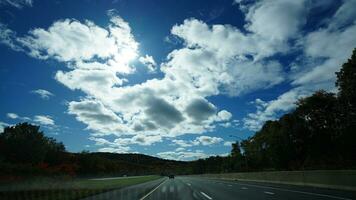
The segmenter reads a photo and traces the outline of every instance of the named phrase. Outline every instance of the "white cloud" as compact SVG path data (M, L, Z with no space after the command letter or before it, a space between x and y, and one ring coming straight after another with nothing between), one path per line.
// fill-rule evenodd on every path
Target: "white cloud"
M119 138L114 140L114 143L121 145L127 145L136 144L145 146L149 146L157 142L161 142L162 141L162 137L158 135L136 135L130 138Z
M120 144L113 142L111 142L103 138L91 137L88 139L91 140L95 142L95 145L99 146L103 146L105 147L101 147L97 150L100 152L104 152L119 153L126 153L130 151L131 149L131 148L125 145Z
M308 33L303 37L299 39L296 45L300 46L303 53L296 61L291 64L292 70L289 76L292 88L288 91L280 95L274 100L266 102L256 98L256 112L248 114L243 120L244 127L250 130L256 131L260 129L264 122L268 120L274 120L282 113L289 111L295 108L295 103L298 99L312 94L314 91L322 89L329 91L335 91L335 81L336 79L335 72L339 70L341 66L351 55L353 49L356 45L356 39L352 36L356 35L356 22L354 16L354 12L351 12L349 6L355 6L355 2L345 1L330 19L326 20L327 24L316 30Z
M207 145L211 145L219 143L223 141L223 139L218 137L217 137L202 136L198 137L197 136L196 141L199 141L200 144L205 146Z
M15 51L22 51L23 49L19 46L17 45L16 40L16 33L10 29L4 24L0 22L0 44L3 44L9 47Z
M190 147L194 145L198 145L197 143L193 144L193 141L189 141L181 140L174 139L173 141L172 139L172 142L180 146L181 147Z
M33 90L30 92L38 95L43 99L47 99L46 100L53 96L54 96L54 94L46 90L42 89L36 89L38 90Z
M143 64L148 68L149 72L153 72L156 71L156 65L157 65L155 61L152 56L146 55L144 57L140 57L139 60L142 64Z
M257 111L248 115L243 121L245 127L255 131L265 120L274 119L279 113L293 109L295 99L312 92L316 87L329 88L325 83L332 78L319 73L325 69L336 70L332 67L342 60L333 59L354 47L354 29L349 27L338 29L336 21L332 27L324 27L312 33L302 33L301 28L305 23L309 5L302 1L295 2L279 0L274 1L262 0L255 3L238 1L241 9L246 16L245 31L229 25L211 25L196 19L187 19L171 28L171 36L183 42L182 47L169 53L166 60L159 65L163 76L132 85L123 83L128 81L125 76L136 71L130 62L136 59L150 68L156 68L158 65L150 55L140 56L138 50L139 43L134 38L129 24L111 10L108 14L111 22L105 27L99 26L90 21L83 22L72 19L57 20L48 29L36 28L23 37L14 37L15 33L5 26L0 29L2 43L22 49L35 58L44 59L54 59L67 65L67 70L57 71L55 79L70 89L83 91L86 96L80 100L69 102L68 113L73 115L98 136L113 134L119 137L113 142L104 144L110 147L107 151L124 150L111 143L119 144L125 147L132 144L150 145L168 138L182 147L214 144L222 142L222 138L202 136L190 141L177 140L173 138L187 133L196 134L212 131L216 126L233 127L239 122L234 121L230 112L226 110L220 110L218 106L208 101L209 97L217 95L237 96L259 90L273 87L287 80L291 82L292 89L276 99L267 102L256 100ZM296 49L304 51L302 59L309 63L307 67L301 68L297 60L291 76L287 76L283 70L284 66L276 59L276 55L285 55ZM341 6L334 19L345 25L351 23L349 15L353 15L346 6ZM315 67L314 59L326 59L324 63ZM306 87L305 84L318 80L312 87ZM335 41L335 50L326 42ZM335 52L337 48L342 48L340 52Z
M206 158L210 156L210 155L204 153L204 152L198 150L194 152L188 151L170 151L157 153L158 156L165 159L174 160L194 160L202 158Z
M14 113L7 113L6 116L11 119L16 119L24 121L31 121L31 118L27 117L19 116L18 114Z
M68 113L75 115L77 120L87 124L87 128L98 134L108 134L141 136L145 134L153 136L172 137L189 133L201 133L213 130L216 122L223 121L228 124L233 115L225 110L221 111L205 98L220 94L237 95L263 88L268 88L283 81L280 64L275 61L251 61L245 55L264 55L258 48L248 43L257 40L228 25L219 25L209 26L203 22L193 19L187 20L181 25L177 25L172 28L172 34L186 42L182 49L175 50L169 54L166 62L160 65L165 76L161 79L152 79L142 83L130 86L122 86L125 74L134 72L134 67L130 65L130 61L137 57L137 51L138 43L134 40L129 25L121 18L109 13L111 22L107 28L100 27L89 21L83 22L67 19L55 22L47 29L37 28L29 32L28 36L20 37L16 40L21 46L30 50L29 54L39 59L54 59L67 63L71 71L58 71L54 78L72 90L83 90L88 96L80 101L73 101L68 104ZM146 55L143 59L152 63L153 59Z
M99 148L98 151L101 152L117 153L128 153L130 151L130 147L126 147L128 146L124 147L117 147L115 148L111 147L107 147Z
M225 143L224 141L224 146L228 146L231 147L231 145L235 142L231 141L226 141Z
M305 0L292 1L280 0L263 0L257 2L248 8L246 15L247 24L245 25L246 29L254 33L259 36L263 37L264 40L272 40L274 43L287 40L290 38L294 37L298 34L301 27L306 21L306 16L307 8Z
M11 126L12 125L4 122L1 122L0 120L0 133L3 132L5 127Z
M220 120L218 121L227 121L231 119L232 115L231 113L225 110L220 111L217 115L218 119Z
M182 147L179 147L175 149L176 152L183 151L186 149Z
M45 115L47 116L43 115L38 115L34 116L34 117L33 121L39 123L40 125L51 126L55 126L55 122L54 121L51 117L52 116Z
M104 134L104 133L108 133L113 134L124 132L121 127L122 119L109 109L106 108L100 101L88 99L81 100L83 101L77 102L73 101L69 102L68 109L68 113L71 114L76 115L76 119L88 125L88 129L94 130Z
M16 119L20 117L15 113L7 113L6 116L11 119Z
M33 1L31 0L0 0L0 6L3 5L9 5L17 8L20 9L26 6L32 7L31 6L33 5Z
M57 21L50 26L47 30L39 28L31 30L27 36L17 39L21 44L29 49L31 55L37 58L44 59L53 58L59 61L67 62L70 61L89 61L96 56L97 57L103 59L108 59L106 64L111 67L118 67L117 64L124 64L121 69L117 70L124 72L129 72L125 65L126 64L137 56L137 48L138 44L134 41L131 31L127 23L117 16L114 16L110 18L111 23L107 29L100 27L89 21L82 23L76 20L68 19Z
M180 140L176 139L172 140L173 143L181 147L190 147L194 146L203 145L204 146L217 144L223 141L223 139L218 137L202 136L198 136L200 137L197 137L193 140Z

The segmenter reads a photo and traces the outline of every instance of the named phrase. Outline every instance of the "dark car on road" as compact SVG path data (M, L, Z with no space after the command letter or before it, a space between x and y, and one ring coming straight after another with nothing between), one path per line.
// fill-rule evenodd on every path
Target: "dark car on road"
M174 179L175 176L172 174L171 173L168 177L170 178L168 179Z

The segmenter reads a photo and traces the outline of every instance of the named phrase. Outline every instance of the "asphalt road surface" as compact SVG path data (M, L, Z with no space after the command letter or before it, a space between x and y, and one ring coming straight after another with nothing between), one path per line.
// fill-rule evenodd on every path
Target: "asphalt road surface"
M177 177L174 179L165 178L140 184L94 196L86 199L87 200L92 200L107 199L114 200L118 199L159 200L258 200L262 199L295 200L345 200L356 199L356 193L338 190L334 190L306 187L275 184L270 184L240 181L229 181L187 177Z

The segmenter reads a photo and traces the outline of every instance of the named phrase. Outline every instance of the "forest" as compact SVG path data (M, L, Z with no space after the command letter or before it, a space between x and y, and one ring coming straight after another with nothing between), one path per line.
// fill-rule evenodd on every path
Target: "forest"
M71 153L66 150L64 144L44 135L39 126L26 123L21 123L14 126L6 127L0 134L0 179L14 179L32 176L67 176L71 177L84 176L114 176L154 174L193 174L281 170L339 169L355 169L356 163L356 71L356 48L351 58L342 65L340 71L336 73L336 82L337 92L333 93L321 90L316 92L310 96L299 99L296 103L296 108L292 111L283 115L277 120L265 122L262 128L249 138L233 143L231 153L227 157L215 156L188 162L167 160L141 154L125 154L90 152Z

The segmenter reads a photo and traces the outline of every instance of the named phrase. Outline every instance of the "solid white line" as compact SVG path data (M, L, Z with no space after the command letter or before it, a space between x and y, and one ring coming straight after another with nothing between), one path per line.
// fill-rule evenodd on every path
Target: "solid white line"
M141 198L139 199L142 200L146 198L156 190L164 183L169 179L167 179L165 180L161 183L155 188L148 193L144 196Z
M331 198L343 200L353 200L351 199L337 196L322 194L309 192L299 191L287 189L278 188L266 186L255 185L242 183L235 183L238 184L248 186L250 186L260 188L272 189L282 191L298 193L303 194L318 196L326 197Z
M265 194L274 195L274 194L275 193L266 191L264 192Z
M203 192L200 192L201 194L210 200L212 200L212 198Z
M90 180L99 180L97 181L103 180L107 180L122 179L128 179L135 178L146 177L144 176L125 176L127 177L123 176L121 177L113 177L101 178L97 178L87 179ZM151 175L146 175L149 176Z
M186 184L189 186L191 186L191 184L189 183Z

